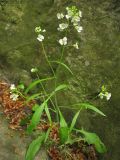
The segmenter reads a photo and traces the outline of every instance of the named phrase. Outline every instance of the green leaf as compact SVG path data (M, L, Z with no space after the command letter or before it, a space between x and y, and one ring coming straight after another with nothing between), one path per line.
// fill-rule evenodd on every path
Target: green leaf
M65 144L63 143L67 142L69 133L69 129L67 123L64 118L60 110L59 109L60 123L60 127L59 131L60 139L61 144Z
M25 88L24 84L20 84L16 87L19 89L24 90Z
M41 116L45 107L46 102L43 102L35 111L35 112L32 117L31 121L27 129L27 133L32 133L32 132L36 127L39 123Z
M60 127L68 127L67 123L64 118L61 111L59 109L60 122Z
M36 110L39 106L40 105L36 104L32 107L32 111L36 111Z
M69 67L65 64L63 62L57 61L51 61L49 62L60 64L61 65L66 69L73 75L73 73Z
M33 115L32 119L31 120L30 124L27 129L27 132L30 133L34 130L32 129L36 129L35 128L38 124L39 122L44 109L45 109L45 106L47 102L48 102L52 95L53 96L55 93L56 92L66 88L68 86L64 84L61 85L60 85L56 88L54 92L52 92L48 98L39 106L41 107L36 107L35 112ZM32 99L34 96L35 95L32 96L31 95ZM28 99L31 100L31 98ZM38 94L34 94L36 95ZM28 100L27 101L28 103Z
M78 104L74 104L76 105L83 109L89 109L93 111L98 113L103 116L106 116L104 113L94 106L90 104L86 103L80 103Z
M83 130L79 130L81 134L82 133L84 136L85 142L86 140L88 144L94 144L96 149L99 153L103 153L107 151L105 145L104 144L100 139L95 133L91 133L86 131L82 129Z
M50 131L51 131L51 127L49 128L47 129L49 130L47 130L44 142L45 144L46 142L49 137Z
M34 87L38 84L43 82L49 80L53 79L55 77L48 77L50 78L40 79L36 80L31 83L30 84L25 91L25 95L26 94Z
M78 111L73 118L69 131L70 133L72 131L75 125L80 112L81 111Z
M28 97L26 101L26 103L27 103L32 100L34 100L34 99L39 97L41 93L35 93L37 94L33 94L33 95Z
M26 154L25 160L34 160L36 154L39 150L45 138L45 134L44 133L36 139L31 142L33 143L30 144Z
M61 144L65 144L67 142L69 134L69 128L67 127L60 127L59 131L60 141Z
M59 86L55 88L55 92L68 88L68 85L64 84L63 84L59 85Z
M49 111L47 103L46 102L45 111L47 116L50 123L51 125L52 121L51 116Z

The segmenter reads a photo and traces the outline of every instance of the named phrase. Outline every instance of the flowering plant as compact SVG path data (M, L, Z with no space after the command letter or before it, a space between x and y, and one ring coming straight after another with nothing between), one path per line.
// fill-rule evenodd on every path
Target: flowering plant
M33 111L32 119L28 125L27 129L27 133L32 133L37 127L40 122L42 122L42 116L45 111L47 118L47 123L49 123L49 126L46 133L42 132L40 136L39 136L33 141L32 142L29 147L26 154L26 160L33 160L37 152L42 144L47 142L48 141L52 141L50 137L54 122L55 124L56 122L59 127L58 128L58 132L57 136L59 140L55 140L58 141L54 144L59 146L60 147L64 147L66 150L66 146L74 144L75 142L79 142L83 141L88 143L86 144L90 145L93 144L98 152L102 153L107 150L106 149L104 145L100 139L95 133L91 133L86 131L82 128L83 129L76 128L75 125L79 116L80 112L84 109L88 109L93 111L103 116L105 116L105 114L99 110L99 109L92 105L87 103L81 103L73 104L72 107L73 108L78 110L76 114L74 116L70 125L70 127L67 123L60 109L58 102L57 92L70 88L67 84L60 84L59 86L57 81L60 68L60 65L66 69L69 73L73 75L73 73L71 69L64 62L63 64L63 59L66 45L67 46L71 46L78 50L79 48L79 42L77 41L70 45L70 41L68 37L68 33L71 28L73 29L79 34L82 32L83 28L81 25L82 11L78 10L76 6L71 6L73 7L67 7L65 13L57 13L57 17L60 22L57 29L62 35L61 38L57 40L58 43L62 48L61 56L59 60L55 61L50 61L48 57L47 52L45 49L44 44L45 34L46 30L39 26L35 28L35 32L37 33L37 39L40 43L45 57L48 64L52 72L52 77L46 77L42 79L40 79L37 67L35 67L31 69L31 73L37 74L36 75L37 79L32 82L25 90L23 95L27 95L33 88L37 86L38 88L39 86L42 91L42 93L36 93L26 98L26 103L33 99L40 99L41 104L35 104L32 109ZM51 93L47 93L47 92L43 83L43 82L47 82L49 80L53 80L54 82L54 89ZM10 86L11 92L11 97L13 100L17 100L19 98L20 94L16 88L13 84ZM106 97L107 100L109 100L111 96L111 94L107 92L105 88L103 87L102 86L102 90L99 95L100 98ZM55 71L52 65L54 64L52 63L57 63L57 68ZM52 115L56 115L53 118Z

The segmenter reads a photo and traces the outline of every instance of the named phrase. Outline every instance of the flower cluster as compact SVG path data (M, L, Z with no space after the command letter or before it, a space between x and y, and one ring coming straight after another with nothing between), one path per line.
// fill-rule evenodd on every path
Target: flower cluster
M63 19L64 18L64 14L62 13L57 13L57 18L59 19Z
M82 16L82 12L75 7L77 6L73 6L71 7L66 7L67 14L59 13L57 13L57 17L58 19L63 21L64 20L68 20L65 22L58 25L60 26L56 29L59 31L63 31L69 27L69 26L73 26L77 31L79 34L83 29L84 28L80 25L80 21ZM67 45L67 37L65 36L64 38L59 40L60 45ZM75 47L73 48L79 49L78 42L77 42L71 46Z
M37 40L41 42L44 40L44 36L41 34L47 31L44 29L42 30L40 26L39 26L35 28L35 32L39 34L38 35Z
M15 85L16 84L11 84L10 89L10 97L13 101L17 101L19 96L16 92L15 94L15 92L17 89Z
M110 100L111 96L111 93L107 92L106 87L104 85L101 87L101 91L98 96L102 99L105 98L106 98L107 101Z
M58 31L62 31L67 28L68 28L69 25L66 23L63 23L59 24L59 26Z
M70 7L66 7L67 13L65 16L63 13L57 13L57 17L59 20L65 18L70 22L72 23L74 27L77 31L78 32L80 33L83 29L83 28L80 24L80 20L82 16L82 12L75 7L77 6L74 6ZM60 23L58 30L61 31L62 31L68 27L68 24L66 23L62 23L61 25Z
M63 37L65 38L59 40L59 43L62 45L67 45L67 37Z

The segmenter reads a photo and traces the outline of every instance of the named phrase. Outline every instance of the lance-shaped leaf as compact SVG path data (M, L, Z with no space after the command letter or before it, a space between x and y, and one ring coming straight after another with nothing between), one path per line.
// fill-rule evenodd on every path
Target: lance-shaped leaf
M80 112L81 111L78 111L73 118L72 123L71 121L71 125L69 131L70 133L72 131L75 125Z
M49 62L56 63L62 66L73 75L73 73L69 67L65 64L63 62L57 61L51 61Z
M36 138L38 139L33 140L31 144L30 144L25 157L25 160L34 160L36 154L39 150L45 138L45 134L44 133L38 137Z
M61 144L65 144L63 143L67 142L69 133L69 129L67 124L60 110L59 109L60 121L60 127L59 131L60 139Z
M45 138L44 143L46 143L49 137L50 132L52 128L51 127L47 129L49 130L47 130Z
M88 109L89 109L97 113L98 113L103 116L106 116L104 113L94 106L90 104L86 103L79 103L72 106L77 106L77 108Z
M99 153L103 153L106 152L106 148L104 144L100 139L95 133L91 133L86 131L82 129L83 130L79 130L81 134L82 133L84 136L85 141L89 144L94 144L94 145L96 149Z
M25 102L25 103L29 103L28 102L35 99L39 97L41 93L35 93L37 94L33 94L32 96L29 96Z
M55 88L55 92L68 88L68 85L64 84L62 84L60 85Z
M46 102L43 102L40 106L36 108L35 113L34 113L30 123L27 129L27 133L31 133L36 127L38 125L42 114L45 106L46 104Z
M26 94L34 87L38 84L43 82L46 81L53 79L53 77L48 77L50 78L40 79L36 80L31 83L30 84L25 91L25 95Z
M32 117L30 124L27 129L27 133L32 133L32 132L36 127L39 123L41 116L43 112L43 110L44 110L46 105L49 100L56 92L66 88L68 86L64 84L60 85L56 88L54 92L52 92L48 98L38 107L39 106L35 107L35 112Z
M52 124L52 120L51 116L47 103L46 103L45 107L45 111L47 116L50 123L51 124Z

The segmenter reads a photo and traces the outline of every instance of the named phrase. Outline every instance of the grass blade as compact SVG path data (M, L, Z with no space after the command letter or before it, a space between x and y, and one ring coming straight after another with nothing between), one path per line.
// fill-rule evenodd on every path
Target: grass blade
M69 129L67 123L64 118L60 110L59 109L60 123L60 127L59 131L60 139L61 144L65 144L63 143L67 142L69 133Z
M62 62L58 61L51 61L49 62L60 64L61 65L73 75L73 73L69 67L67 65Z
M65 144L68 140L69 134L69 128L67 127L60 127L59 131L60 141L61 144Z
M55 92L68 88L68 85L64 84L59 85L57 88L56 86Z
M70 133L72 131L75 125L80 112L81 111L78 111L73 118L69 131Z
M59 91L63 89L67 88L67 85L63 84L61 85L60 85L56 88L54 92L52 92L48 98L38 107L36 107L35 112L32 117L30 124L27 129L27 132L30 133L32 132L39 123L40 119L44 109L45 109L45 107L50 98L55 94L55 92ZM33 94L32 98L34 96Z
M83 109L89 109L97 113L98 113L103 116L106 116L104 113L94 106L90 104L86 103L77 103L79 104L74 104L77 106Z
M61 111L59 109L60 121L60 127L68 127L67 123L64 118Z
M31 121L27 129L27 133L32 133L32 132L36 127L38 125L42 114L46 104L46 102L43 102L35 111L35 112L32 117Z
M51 132L51 128L51 127L47 129L49 130L47 130L45 138L44 143L46 143L48 138L49 138L50 130Z
M33 94L33 95L28 97L26 101L26 103L27 103L32 100L34 100L34 99L39 97L41 94L42 93L35 93L37 94Z
M36 154L39 150L45 138L45 134L44 133L36 139L31 142L33 143L30 144L26 154L25 160L33 160L34 159Z
M51 125L52 123L52 121L50 113L48 107L47 102L45 106L45 111L47 116L50 123Z
M30 84L25 91L25 95L26 94L34 87L38 84L43 82L46 81L53 79L55 77L48 77L50 78L40 79L36 80L31 83Z

